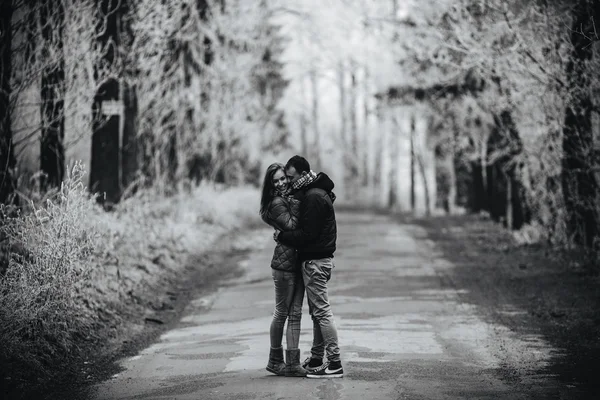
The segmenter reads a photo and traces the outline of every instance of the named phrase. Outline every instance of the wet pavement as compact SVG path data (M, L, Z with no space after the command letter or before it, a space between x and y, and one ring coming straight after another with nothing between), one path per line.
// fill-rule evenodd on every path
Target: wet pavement
M549 398L557 384L554 377L538 373L555 352L539 336L517 337L509 329L483 320L477 307L460 301L460 291L448 286L443 278L452 271L453 265L443 258L421 229L412 225L399 225L386 217L363 213L338 213L339 238L330 288L330 299L337 324L345 378L323 380L277 377L265 371L269 347L269 330L274 296L269 264L274 244L270 228L258 231L260 245L243 260L244 276L227 282L215 293L192 301L177 327L162 335L158 342L133 357L122 361L123 372L95 387L95 399L424 399L522 399ZM300 342L303 358L309 355L312 332L312 324L305 304ZM507 370L518 371L518 376L507 376Z

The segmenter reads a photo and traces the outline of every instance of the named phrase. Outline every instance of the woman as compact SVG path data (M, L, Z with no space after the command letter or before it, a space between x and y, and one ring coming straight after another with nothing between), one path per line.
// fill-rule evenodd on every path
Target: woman
M296 249L277 242L271 262L272 274L275 290L275 308L270 328L270 352L267 370L277 375L300 377L306 376L307 372L300 364L300 350L298 349L302 306L304 294L304 285L301 273L298 267ZM274 163L268 167L264 179L260 207L260 215L265 222L277 230L294 230L298 224L299 212L299 202L290 195L291 188L284 171L284 164ZM282 341L284 326L287 319L286 340L286 360L284 364Z

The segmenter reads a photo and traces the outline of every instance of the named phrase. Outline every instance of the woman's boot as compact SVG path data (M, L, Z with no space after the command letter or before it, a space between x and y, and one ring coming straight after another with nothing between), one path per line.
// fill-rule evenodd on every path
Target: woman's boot
M286 371L286 365L284 361L283 352L283 347L275 348L270 347L268 366L267 364L266 370L272 373L277 375L284 376Z
M286 350L286 356L285 377L304 377L307 375L307 371L301 366L300 361L300 349L296 349L292 350Z

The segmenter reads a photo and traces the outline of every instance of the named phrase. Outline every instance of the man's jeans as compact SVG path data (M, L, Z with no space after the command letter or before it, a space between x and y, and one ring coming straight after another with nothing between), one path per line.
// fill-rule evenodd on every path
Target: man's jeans
M275 289L275 308L270 328L270 335L271 347L277 348L282 346L282 339L284 326L287 318L286 345L288 350L298 349L301 324L302 306L304 295L304 284L301 272L289 272L272 269L272 273Z
M306 291L310 314L313 321L313 343L311 351L311 357L319 359L323 358L325 351L329 362L336 362L340 361L340 354L337 331L334 321L333 316L328 298L327 287L327 283L331 277L332 270L334 266L331 258L322 258L324 259L309 260L302 262L302 274Z

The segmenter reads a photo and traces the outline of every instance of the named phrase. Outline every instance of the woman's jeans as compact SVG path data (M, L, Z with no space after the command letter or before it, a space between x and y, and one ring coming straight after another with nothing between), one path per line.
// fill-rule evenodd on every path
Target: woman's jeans
M313 322L313 343L311 351L311 357L321 360L326 352L328 362L336 362L340 361L340 352L338 344L338 336L330 304L328 299L327 284L331 277L332 270L334 266L332 258L322 258L324 259L307 260L302 263L302 273L305 286L309 309L310 314Z
M284 326L287 318L286 340L287 350L294 350L298 348L300 333L302 309L302 305L304 296L304 284L301 272L295 272L283 271L272 269L272 276L274 281L275 291L275 308L270 328L270 339L272 348L278 348L282 346L282 339Z

